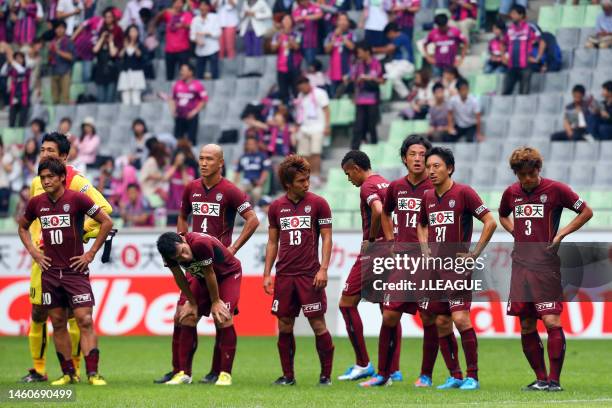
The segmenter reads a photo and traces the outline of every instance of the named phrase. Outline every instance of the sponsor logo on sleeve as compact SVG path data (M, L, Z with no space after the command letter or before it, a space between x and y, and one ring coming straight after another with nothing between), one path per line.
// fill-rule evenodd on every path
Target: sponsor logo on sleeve
M485 211L487 210L487 209L486 205L482 204L482 205L478 207L475 211L475 213L477 216L481 214Z
M372 201L377 200L377 199L380 200L380 198L377 193L374 193L372 194L366 198L366 201L367 205L370 205Z
M429 213L429 225L433 226L444 225L454 224L454 211L440 211L436 212Z
M216 217L220 216L220 204L216 203L200 202L192 202L192 211L194 215L205 216L216 216Z
M323 218L318 220L319 225L328 225L332 224L332 218Z
M250 203L247 201L242 204L237 208L238 212L242 212L251 207Z
M67 214L62 214L60 215L55 215L41 216L40 221L42 229L58 228L71 227L71 217Z
M544 204L524 204L522 205L518 205L514 207L514 218L544 218Z
M584 202L584 201L580 196L577 201L573 204L573 208L574 210L578 210L582 205Z
M311 216L294 216L292 217L281 217L280 222L281 230L311 229Z
M421 199L415 198L410 198L400 197L397 201L397 210L400 211L412 211L419 212L421 208Z
M95 204L94 203L94 207L93 205L87 212L88 217L89 216L93 216L99 209L100 208L99 205Z

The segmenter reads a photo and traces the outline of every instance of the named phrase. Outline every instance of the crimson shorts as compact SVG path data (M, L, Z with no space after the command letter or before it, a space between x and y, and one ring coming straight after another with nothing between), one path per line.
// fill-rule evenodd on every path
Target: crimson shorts
M68 269L50 269L42 272L42 306L49 308L58 308L58 307L75 309L81 307L94 307L95 301L89 279L89 275L76 271Z
M217 280L220 299L225 303L227 308L234 314L237 314L239 298L240 298L240 289L242 273L241 272L234 274L225 276ZM192 276L188 273L186 273L190 288L197 302L198 308L198 314L201 316L209 316L211 309L211 300L204 279L199 279ZM186 296L181 292L177 305L183 305L187 300Z
M383 302L383 310L389 310L413 315L417 313L418 307L417 302L394 302Z
M358 255L358 256L350 271L344 286L342 293L343 296L350 296L361 295L363 284L362 274L362 270L371 270L372 257L369 255Z
M439 291L426 291L419 293L422 295L417 303L419 310L432 314L441 315L450 315L454 312L461 311L471 311L472 293L470 290L447 290L443 292ZM441 280L445 281L458 279L457 275L451 272L439 271L431 271L428 276L431 281Z
M513 263L509 298L507 308L507 314L514 316L540 318L545 315L558 315L562 313L563 309L563 292L560 271L556 270L547 270L544 268L536 270L530 269L517 263Z
M313 285L314 276L303 274L298 275L276 275L274 283L274 296L271 309L272 313L278 317L297 317L301 310L306 318L319 317L325 314L327 307L327 301L325 289L315 289Z

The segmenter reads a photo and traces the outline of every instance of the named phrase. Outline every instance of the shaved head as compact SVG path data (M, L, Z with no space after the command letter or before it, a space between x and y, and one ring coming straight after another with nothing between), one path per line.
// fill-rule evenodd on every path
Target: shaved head
M224 163L223 151L220 145L214 144L207 144L201 148L199 156L199 166L201 175L205 178L213 178L220 177Z

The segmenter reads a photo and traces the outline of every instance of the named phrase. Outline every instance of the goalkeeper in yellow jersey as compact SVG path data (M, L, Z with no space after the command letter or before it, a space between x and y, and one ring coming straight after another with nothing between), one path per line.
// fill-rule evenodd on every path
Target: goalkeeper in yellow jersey
M41 285L42 273L40 266L33 261L31 272L31 280L29 297L32 305L31 322L28 336L30 350L33 361L33 367L21 380L26 383L47 381L46 366L46 350L48 343L48 335L46 325L48 317L47 310L42 303ZM112 207L98 190L97 191L87 179L71 166L67 166L66 188L84 193L108 214L112 213ZM65 163L71 146L67 137L60 133L54 132L43 136L40 154L40 160L51 157L58 158ZM73 315L69 313L68 328L72 344L72 357L75 370L78 376L80 364L80 333ZM84 224L84 241L97 237L99 230L99 223L88 217ZM38 248L42 248L41 229L40 223L36 220L29 229L33 242ZM30 191L32 197L44 193L39 176L32 180ZM113 231L107 240L101 262L107 261L110 251L110 247Z

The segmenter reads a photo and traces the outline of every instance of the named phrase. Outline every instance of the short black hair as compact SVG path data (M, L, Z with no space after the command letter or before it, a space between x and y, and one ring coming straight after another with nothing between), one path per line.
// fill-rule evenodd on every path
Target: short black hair
M54 29L55 29L61 26L65 29L67 28L67 25L65 21L63 20L55 20Z
M158 239L156 244L157 248L163 259L167 261L172 259L176 256L177 252L176 245L183 242L182 237L178 233L174 232L168 232L161 234Z
M201 4L203 3L210 7L211 7L211 3L210 0L201 0L200 3Z
M584 86L580 84L576 84L572 89L572 93L573 93L577 92L582 94L583 96L586 94L586 90Z
M136 118L132 123L132 129L137 125L142 125L144 129L144 133L146 133L148 132L147 127L145 121L141 118Z
M359 42L355 45L355 52L359 49L372 53L372 48L370 44L364 40Z
M43 170L49 170L53 174L59 176L66 176L66 167L64 163L60 160L56 158L47 158L40 162L38 169L38 175L40 175Z
M429 157L436 155L442 159L445 163L447 167L453 166L453 169L450 174L453 175L455 168L455 161L453 153L449 148L441 147L433 147L426 153L425 160L427 161Z
M60 155L68 155L70 151L71 145L66 135L58 132L52 132L44 135L41 144L48 142L52 142L56 144Z
M44 133L46 128L46 124L45 121L39 118L35 118L30 122L30 126L35 125L37 125L40 129L42 133Z
M433 87L432 90L433 94L434 93L439 89L443 89L444 91L444 85L440 82L436 82Z
M497 18L493 24L493 26L498 28L502 31L505 32L506 30L506 24L504 20Z
M362 151L358 150L352 150L346 153L342 160L341 165L343 168L347 163L352 162L359 167L364 170L371 170L371 163L369 158L367 154Z
M469 82L466 80L462 78L461 78L456 81L456 89L458 90L462 88L460 87L467 86L469 89Z
M390 32L396 32L400 31L399 25L398 24L394 22L389 22L384 28L384 34L386 35Z
M316 59L309 65L314 68L315 72L319 72L323 70L323 66L322 62L318 59Z
M413 134L406 137L401 146L400 151L400 158L403 159L412 145L420 144L426 148L426 151L428 151L433 147L430 141L422 135Z
M442 27L447 25L448 23L448 17L446 14L442 13L438 14L434 17L434 22L436 26Z
M65 117L61 118L61 119L59 123L66 122L70 123L72 125L73 122L71 118L69 117Z
M140 189L140 185L137 183L130 183L127 185L127 189L134 188L138 189L139 191Z
M309 79L305 76L301 76L297 79L296 84L296 86L298 86L304 83L310 83Z
M180 68L183 68L181 67L186 66L192 73L194 72L194 68L192 64L188 62L184 62L180 64Z
M511 11L514 11L518 13L521 17L525 17L526 15L526 8L523 6L519 4L514 4L511 9Z
M612 81L607 81L602 84L602 88L606 89L606 91L611 92L612 92Z

